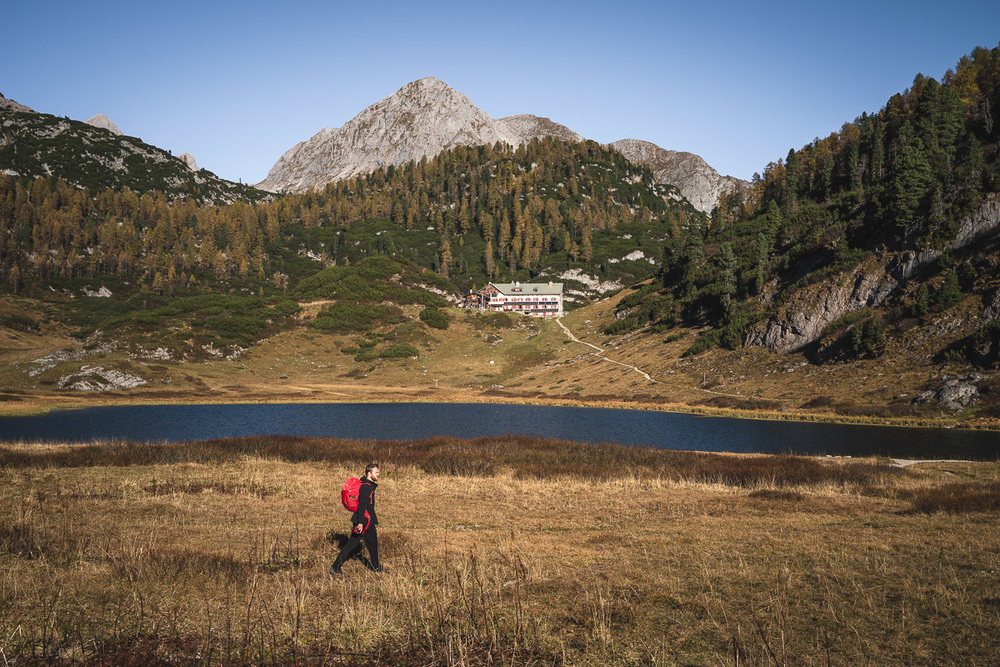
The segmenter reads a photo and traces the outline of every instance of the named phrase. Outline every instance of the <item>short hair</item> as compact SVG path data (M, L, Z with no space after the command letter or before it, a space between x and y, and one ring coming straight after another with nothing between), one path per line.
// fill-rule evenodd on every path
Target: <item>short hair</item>
M378 463L376 462L372 462L368 464L367 465L365 469L365 476L367 477L371 471L375 468L379 468L380 467Z

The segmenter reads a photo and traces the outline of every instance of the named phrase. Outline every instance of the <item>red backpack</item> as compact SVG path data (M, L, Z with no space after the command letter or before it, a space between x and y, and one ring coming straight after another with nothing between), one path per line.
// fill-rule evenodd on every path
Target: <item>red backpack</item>
M342 492L342 502L345 508L352 513L357 511L360 487L361 483L359 479L352 477L345 482Z

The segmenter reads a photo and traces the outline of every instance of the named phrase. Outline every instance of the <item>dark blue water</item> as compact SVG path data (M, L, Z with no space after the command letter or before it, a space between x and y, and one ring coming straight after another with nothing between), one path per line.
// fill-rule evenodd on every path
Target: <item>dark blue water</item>
M257 404L251 405L186 405L105 407L55 412L42 416L0 418L0 441L88 442L97 439L117 439L152 442L174 442L234 436L265 435L293 435L386 440L408 440L440 435L468 438L488 435L523 434L592 442L609 442L683 450L846 455L855 456L880 455L909 458L949 458L1000 459L1000 432L967 431L952 429L924 429L769 421L694 416L685 414L612 409L482 404Z

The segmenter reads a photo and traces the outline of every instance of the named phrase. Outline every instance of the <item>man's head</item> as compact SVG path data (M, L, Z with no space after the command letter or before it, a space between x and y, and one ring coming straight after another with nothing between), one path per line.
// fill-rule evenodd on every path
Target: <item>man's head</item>
M366 466L365 473L365 477L373 481L377 482L379 477L379 466L377 462L371 462Z

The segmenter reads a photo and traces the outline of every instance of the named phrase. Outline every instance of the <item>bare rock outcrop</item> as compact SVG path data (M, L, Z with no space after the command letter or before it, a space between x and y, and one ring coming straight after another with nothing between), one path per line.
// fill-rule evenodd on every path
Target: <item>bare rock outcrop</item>
M969 405L979 400L980 393L977 384L985 379L982 375L974 374L969 376L954 378L945 378L944 384L938 389L925 391L916 399L916 403L937 403L943 410L960 411Z
M474 105L467 97L435 78L429 77L408 84L392 95L367 108L341 127L327 127L285 152L257 187L270 191L302 192L323 187L329 183L367 173L381 167L432 156L459 145L480 145L501 142L516 146L537 138L550 136L569 141L584 141L583 136L547 118L524 114L495 119ZM666 150L648 142L625 139L611 145L631 161L649 167L658 183L674 185L698 210L709 212L717 203L720 194L748 185L739 179L720 175L698 155Z
M88 125L100 128L105 129L118 136L124 135L123 133L112 120L103 114L98 114L85 121Z
M177 156L191 171L200 171L196 161L195 157L191 154L187 152L184 152Z
M761 346L777 352L787 352L797 350L821 337L825 327L850 312L882 303L895 288L898 283L877 266L863 265L849 273L842 275L839 281L816 286L798 293L785 308L785 315L753 328L748 334L744 344L752 346Z
M716 206L720 195L750 185L746 181L730 176L721 175L699 156L691 153L664 149L650 142L633 139L621 139L609 145L622 153L629 161L645 166L651 170L657 182L676 186L696 209L708 213Z
M523 115L496 120L472 104L467 97L435 78L429 77L409 83L392 95L367 108L340 128L325 128L308 140L297 144L283 155L257 187L271 191L301 192L319 188L331 182L367 173L382 166L397 165L461 145L479 145L500 142L518 146L534 137L552 135L579 140L580 136L546 118Z
M819 339L827 325L856 310L880 305L902 284L940 256L940 251L926 250L921 252L906 252L891 257L882 264L869 262L841 275L840 279L807 288L794 295L777 316L752 328L745 338L745 345L761 346L777 352L795 351ZM983 236L995 232L1000 225L1000 195L995 195L985 201L978 211L962 221L955 239L945 247L959 250Z
M24 105L20 104L13 100L7 98L0 94L0 109L19 112L35 113L33 109Z
M497 122L501 129L511 138L516 139L518 144L528 141L532 138L550 136L568 141L577 142L583 141L584 137L564 126L554 122L546 117L540 117L528 114L520 114L499 119Z

